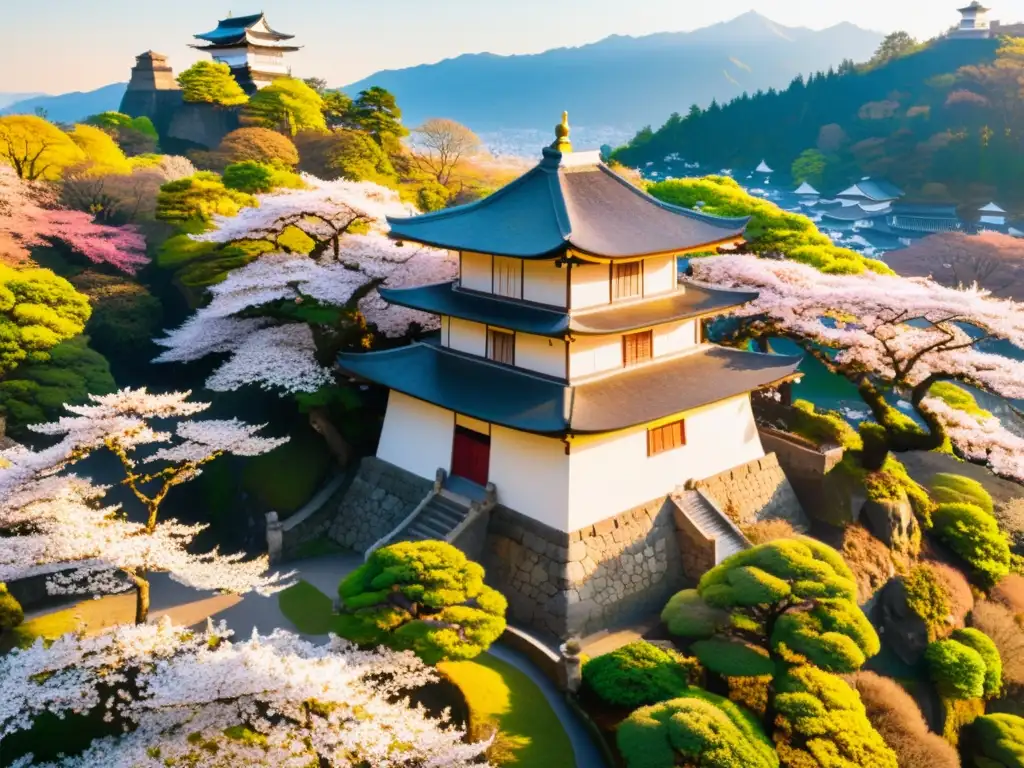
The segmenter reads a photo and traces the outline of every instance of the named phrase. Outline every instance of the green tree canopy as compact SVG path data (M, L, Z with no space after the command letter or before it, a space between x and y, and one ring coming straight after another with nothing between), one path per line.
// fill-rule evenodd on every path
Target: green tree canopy
M693 687L684 696L637 710L619 725L616 734L617 744L628 768L671 768L682 765L697 768L777 768L779 761L774 748L755 719L747 712L729 700Z
M397 181L397 175L386 152L366 132L346 129L339 129L328 133L303 132L296 137L296 143L299 148L301 157L299 166L302 171L326 179L342 178L353 181L371 181L393 187Z
M986 667L981 655L974 649L953 639L946 639L929 644L925 655L931 678L943 696L955 699L972 699L981 698L984 694Z
M904 31L896 31L886 36L880 44L870 62L873 65L880 65L910 53L918 47L918 41L908 33Z
M161 187L157 200L156 217L161 220L178 224L197 221L209 222L214 215L235 216L241 208L258 205L256 199L249 194L226 188L218 174L203 171L185 178L169 182Z
M692 651L708 669L726 676L753 676L773 674L777 662L814 665L831 672L853 672L880 649L878 636L858 606L856 580L841 556L828 546L808 537L773 541L736 554L703 575L697 588L676 596L676 612L666 619L675 635L693 639ZM679 603L694 605L696 610L679 609Z
M121 276L88 270L72 277L74 286L89 298L93 313L86 326L85 332L89 337L91 347L110 359L120 359L129 362L137 358L160 330L163 313L161 302L139 283ZM91 392L100 393L94 388Z
M86 161L90 166L86 172L89 175L124 174L131 173L132 168L125 154L109 133L95 126L86 124L77 124L68 134L72 140L84 153Z
M982 659L985 666L984 689L984 697L991 698L999 695L1002 687L1002 661L998 649L993 641L986 635L977 629L971 628L954 629L951 639L975 650Z
M998 713L979 717L967 728L966 739L967 751L974 756L974 765L980 768L1024 768L1024 718L1011 714Z
M0 380L23 362L43 362L49 359L50 350L58 344L81 333L90 315L89 299L76 291L68 281L45 269L15 270L0 263Z
M974 577L982 586L991 587L1009 572L1011 554L1006 536L1000 531L995 517L972 503L940 503L933 515L933 531L971 567Z
M266 128L277 130L294 137L299 131L326 131L326 124L323 112L323 100L320 95L303 81L293 78L279 78L252 96L245 110L246 117L254 123Z
M781 763L789 768L898 768L897 757L871 725L858 693L841 678L811 666L799 666L789 670L775 680L774 706L777 712L775 742Z
M353 100L340 90L322 92L324 117L328 128L333 129L350 126L352 121Z
M11 115L0 117L0 161L11 166L20 178L28 180L58 180L65 169L85 160L85 154L73 140L59 128L41 117L33 115Z
M391 153L396 147L397 141L410 133L401 123L402 113L393 94L383 88L375 86L360 92L350 111L349 121L358 128L370 134L378 144Z
M675 651L661 648L645 641L636 641L586 662L582 671L584 689L591 692L609 706L633 709L640 706L651 705L684 695L691 685L699 685L704 672L696 660Z
M232 74L229 66L225 63L205 60L197 62L177 76L177 80L181 88L184 101L192 103L209 103L224 106L234 106L244 104L249 100L245 93Z
M800 183L807 182L813 185L820 185L823 181L827 165L827 158L819 149L807 149L793 162L791 172L794 182Z
M107 362L103 355L89 347L89 338L81 335L53 347L46 362L23 364L0 383L0 411L6 412L9 432L16 437L25 433L28 425L53 420L64 414L63 404L85 404L89 394L102 395L115 391L116 385Z
M278 188L303 188L303 182L297 174L256 161L248 160L228 165L224 170L222 180L226 188L250 194L267 193Z
M143 116L134 118L121 112L109 111L87 117L83 122L87 124L110 130L129 128L149 136L155 140L159 136L150 118Z
M364 646L384 645L401 650L414 650L428 665L444 660L471 659L487 649L505 630L506 600L500 593L484 585L484 569L453 546L439 541L397 543L374 551L364 563L341 582L339 592L343 605L338 627L340 635Z

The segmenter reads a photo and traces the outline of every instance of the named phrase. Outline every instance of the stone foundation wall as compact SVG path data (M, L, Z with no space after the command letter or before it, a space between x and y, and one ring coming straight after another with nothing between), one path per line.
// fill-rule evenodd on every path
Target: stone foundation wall
M693 523L679 507L673 504L673 516L677 531L678 547L683 554L682 561L682 567L685 577L694 582L698 581L703 574L715 566L716 562L716 542L703 534Z
M677 541L672 503L665 497L596 524L568 534L555 530L502 506L492 510L484 560L488 581L508 597L510 619L558 639L584 635L658 611L673 593L682 588L684 581L682 558Z
M808 519L776 455L772 453L764 457L739 466L715 476L698 481L693 485L713 500L718 507L729 515L738 526L773 519L785 519L798 529L805 530L808 526Z
M363 459L356 476L340 501L327 529L327 535L338 544L362 553L394 528L418 506L433 486L433 482L371 456Z

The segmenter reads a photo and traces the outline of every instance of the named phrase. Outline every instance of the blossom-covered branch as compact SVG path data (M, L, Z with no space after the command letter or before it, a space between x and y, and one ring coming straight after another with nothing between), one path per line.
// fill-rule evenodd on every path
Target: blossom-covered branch
M385 650L361 651L334 637L327 646L314 645L282 630L233 644L226 626L209 624L205 633L175 629L166 620L160 624L118 628L90 637L72 634L0 657L0 679L5 680L5 694L0 704L0 738L31 728L41 714L103 713L106 721L122 726L125 735L96 739L79 755L65 757L55 764L67 768L141 768L183 764L206 768L228 765L265 766L372 765L376 768L478 767L487 743L466 743L463 732L449 724L446 715L437 720L404 697L438 678L412 654Z

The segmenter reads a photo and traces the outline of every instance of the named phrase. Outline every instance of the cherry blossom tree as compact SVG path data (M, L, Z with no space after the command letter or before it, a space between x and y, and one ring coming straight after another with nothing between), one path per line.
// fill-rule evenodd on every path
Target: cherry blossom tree
M81 211L62 210L56 206L56 189L43 183L33 183L22 180L8 167L0 165L0 259L16 262L29 259L29 248L46 245L53 240L61 241L93 263L110 265L131 275L147 262L145 238L133 227L113 227L94 223L92 215Z
M136 623L145 622L149 609L149 574L153 571L168 571L175 580L198 589L270 594L288 585L280 575L265 576L267 557L243 562L242 555L223 555L217 551L192 555L188 546L206 526L159 520L160 507L171 489L199 475L203 465L226 453L250 457L268 452L286 441L258 436L261 427L234 420L183 420L206 409L209 404L186 402L189 393L151 394L144 389L127 389L106 396L90 396L91 405L65 406L72 414L53 423L32 426L33 431L61 438L54 446L37 452L19 447L0 452L0 534L0 567L0 581L49 573L48 590L55 594L119 592L136 589ZM144 521L130 521L117 505L101 506L108 489L64 472L70 465L103 448L118 458L126 475L123 483L145 509ZM155 429L153 420L178 419L173 433ZM158 449L139 457L138 448L158 445Z
M326 439L341 463L346 462L350 451L321 406L328 388L335 389L332 369L339 350L362 349L371 344L368 324L384 336L400 338L415 327L429 329L436 320L433 316L388 305L377 292L378 285L396 287L451 280L458 270L455 260L444 251L395 242L384 235L386 215L408 215L416 210L399 200L396 192L369 182L323 181L306 175L307 190L284 190L259 197L259 206L242 210L236 217L213 217L214 230L193 236L196 240L224 244L255 241L271 244L274 250L229 273L223 281L208 288L212 299L183 324L156 342L167 349L156 362L189 362L212 354L227 355L205 384L215 391L233 391L250 384L298 397L307 405L312 424Z
M827 275L802 264L743 255L732 255L693 260L694 279L721 287L757 290L760 297L734 313L744 319L739 339L781 337L792 339L830 371L853 381L878 422L886 429L891 450L934 449L944 444L947 435L968 458L982 458L977 448L956 442L966 437L961 429L948 430L953 423L946 410L938 409L928 395L933 384L942 381L959 381L1010 399L1024 398L1024 362L982 350L982 342L1000 338L1024 349L1024 304L994 298L984 290L947 288L927 279L912 279L869 273L857 275ZM906 397L927 428L918 428L886 401L887 391Z
M0 679L5 680L0 710L0 739L32 727L39 716L102 713L112 735L95 738L83 752L46 765L68 768L156 768L169 765L212 766L373 766L377 768L464 768L487 765L480 760L489 742L467 743L464 733L449 722L447 714L435 719L407 696L439 678L412 653L385 650L362 651L333 636L327 645L315 645L282 630L234 643L226 626L209 623L204 633L175 628L166 620L156 625L118 627L91 637L72 634L0 657ZM15 762L15 766L40 765L28 754Z

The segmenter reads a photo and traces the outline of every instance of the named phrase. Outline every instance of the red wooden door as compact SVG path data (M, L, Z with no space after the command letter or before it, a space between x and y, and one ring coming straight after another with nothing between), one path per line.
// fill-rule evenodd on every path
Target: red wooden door
M490 446L490 437L458 426L454 433L452 463L451 474L469 480L481 486L485 486L488 481Z

